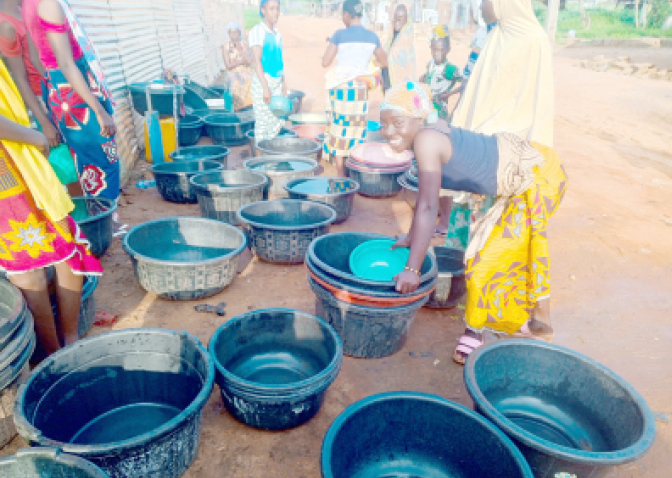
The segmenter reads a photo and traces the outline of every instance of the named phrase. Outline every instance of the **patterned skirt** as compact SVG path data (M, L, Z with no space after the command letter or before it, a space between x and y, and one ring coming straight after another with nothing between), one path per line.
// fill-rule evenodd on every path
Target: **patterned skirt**
M116 200L120 193L120 168L115 138L106 138L101 135L101 127L94 112L74 89L68 83L63 73L58 70L47 71L47 84L44 98L55 122L73 154L82 188L87 196L95 196ZM110 101L99 87L85 60L79 60L77 65L94 95L111 116L113 112Z
M370 86L365 81L355 80L343 84L338 87L329 90L327 121L328 121L323 149L329 160L334 156L349 157L351 148L363 142L366 137L367 131L368 103L368 94Z
M90 275L101 275L103 271L101 264L89 251L89 244L73 219L69 216L58 222L51 221L42 210L37 207L27 187L10 156L0 144L0 268L5 269L9 275L16 274L53 265L66 261L75 274Z
M273 114L263 99L263 88L261 82L256 74L252 78L251 88L252 93L254 116L255 114L255 138L256 142L275 138L283 127L285 120L280 118ZM271 96L282 95L282 84L283 78L273 78L267 75L265 78L271 92Z
M567 178L559 158L552 149L535 146L546 160L543 165L533 168L535 179L531 187L521 194L511 198L502 216L496 224L483 249L467 262L466 276L467 280L467 301L465 315L467 327L478 332L486 329L499 333L513 334L529 320L531 311L538 301L550 297L549 271L550 263L548 241L546 232L549 219L557 209L565 193Z

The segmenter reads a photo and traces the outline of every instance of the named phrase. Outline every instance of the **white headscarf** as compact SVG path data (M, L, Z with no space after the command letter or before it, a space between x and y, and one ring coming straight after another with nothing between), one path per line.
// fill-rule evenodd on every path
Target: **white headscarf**
M549 147L553 146L554 93L551 50L547 35L539 24L533 11L530 0L492 0L499 23L490 33L477 61L463 97L452 118L452 125L487 134L507 132Z

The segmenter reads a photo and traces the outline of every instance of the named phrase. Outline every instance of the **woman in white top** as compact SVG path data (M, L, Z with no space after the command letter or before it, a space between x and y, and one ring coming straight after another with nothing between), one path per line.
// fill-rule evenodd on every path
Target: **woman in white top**
M346 0L343 5L343 21L347 28L339 30L332 35L322 61L323 67L328 68L337 59L337 65L327 73L326 87L329 91L327 108L328 114L328 122L324 147L324 153L329 161L334 162L340 175L345 176L344 158L348 155L351 148L364 141L367 131L368 101L368 92L380 84L379 68L372 66L371 60L375 57L377 64L383 68L387 68L387 58L377 35L360 24L364 8L360 0Z

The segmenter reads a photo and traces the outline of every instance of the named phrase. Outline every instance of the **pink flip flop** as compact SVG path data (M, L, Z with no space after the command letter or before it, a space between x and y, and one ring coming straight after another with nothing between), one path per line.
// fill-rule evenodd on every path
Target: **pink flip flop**
M453 361L461 365L465 364L467 358L471 353L482 345L483 345L483 341L466 335L462 335L459 340L458 344L453 355Z

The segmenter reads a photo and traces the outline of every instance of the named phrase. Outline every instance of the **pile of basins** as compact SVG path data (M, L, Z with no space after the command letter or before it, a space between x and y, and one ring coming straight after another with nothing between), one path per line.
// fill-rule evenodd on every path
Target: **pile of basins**
M432 253L427 255L422 265L419 288L411 294L401 294L396 291L396 284L392 279L382 280L365 278L353 272L350 259L353 251L363 244L372 241L386 240L388 249L394 241L391 237L380 234L365 232L340 232L321 236L311 243L306 260L309 284L315 294L317 315L324 318L335 328L341 337L345 355L357 357L381 357L395 353L403 346L418 309L427 302L437 280L437 263ZM382 263L381 257L375 258L375 251L372 263Z
M398 182L398 178L404 175L411 166L413 156L411 152L395 153L389 145L384 143L363 143L351 149L350 157L346 162L346 167L349 176L360 184L359 194L369 197L377 198L393 196L399 192L401 186Z
M29 360L34 350L36 343L33 317L26 304L20 291L8 281L0 278L0 448L13 439L17 432L14 423L14 403L17 392L20 385L30 373Z

